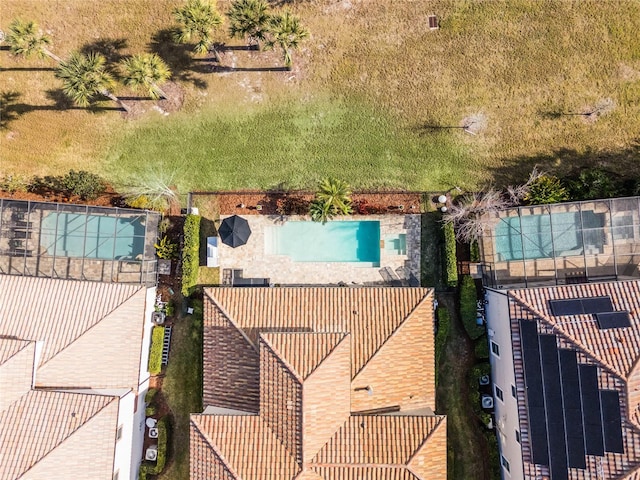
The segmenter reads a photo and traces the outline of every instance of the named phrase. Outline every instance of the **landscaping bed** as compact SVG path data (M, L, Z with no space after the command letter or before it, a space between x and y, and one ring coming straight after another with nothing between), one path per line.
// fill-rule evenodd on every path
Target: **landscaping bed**
M289 192L277 191L271 192L245 191L243 192L200 192L192 193L192 202L195 206L202 204L216 204L219 215L267 215L306 214L308 210L308 204L314 197L314 193L309 191L293 191ZM419 213L422 201L423 193L417 192L383 191L379 192L356 192L352 193L353 214L396 214ZM205 217L207 212L200 212Z

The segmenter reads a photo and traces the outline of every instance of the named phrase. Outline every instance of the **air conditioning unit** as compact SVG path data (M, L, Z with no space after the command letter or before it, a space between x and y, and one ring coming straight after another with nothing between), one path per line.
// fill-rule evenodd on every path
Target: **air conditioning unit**
M152 322L157 325L161 325L164 324L166 316L164 312L160 311L157 311L152 313Z
M493 337L494 337L495 333L493 329L489 328L487 329L487 333L490 338Z
M491 384L490 383L490 376L488 375L482 375L479 379L479 384L483 386Z
M157 445L153 445L146 449L145 456L145 460L154 461L156 461L158 456L157 447Z
M492 396L490 395L482 395L481 402L482 408L485 409L493 409L494 405L494 400Z
M158 438L158 428L150 428L148 434L149 438Z

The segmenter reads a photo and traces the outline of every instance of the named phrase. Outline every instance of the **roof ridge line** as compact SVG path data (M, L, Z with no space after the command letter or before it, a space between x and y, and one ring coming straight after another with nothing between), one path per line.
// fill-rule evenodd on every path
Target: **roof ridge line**
M13 339L7 338L0 338L0 340L21 341L27 343L22 347L16 351L12 354L1 364L0 365L2 365L13 358L20 353L26 348L30 346L31 343L36 343L36 341L34 340L30 340L17 338Z
M324 363L344 340L348 338L350 339L350 333L340 332L328 332L323 334L325 335L330 334L328 335L335 334L342 335L342 337L327 353L322 359L308 374L306 378L308 378ZM351 363L350 354L349 352L349 363ZM311 332L309 333L316 333L316 332ZM323 332L317 332L318 334ZM351 365L348 366L351 367Z
M304 380L301 376L293 367L290 363L283 358L281 356L276 350L274 346L265 338L261 331L258 335L258 339L261 339L273 354L285 367L295 378L302 387ZM277 333L275 332L267 332L270 333Z
M255 345L246 333L242 327L241 329L232 317L220 304L217 300L208 293L212 288L205 289L205 293L210 300L214 305L221 313L233 326L256 352L259 353L259 349L257 345ZM258 337L259 340L259 334Z
M113 402L117 400L119 401L120 397L115 396L111 395L103 395L91 394L95 396L112 397L112 400L108 402L95 412L74 430L68 434L68 435L55 445L47 452L38 459L27 469L21 473L20 478L33 469L34 467L58 448L76 433L91 420L93 419ZM62 392L54 391L54 393L71 394L75 395L75 393L67 392ZM115 441L114 443L114 459L115 457ZM33 392L39 391L34 389Z
M389 335L384 341L379 344L378 347L362 366L358 371L356 371L352 378L352 380L356 378L377 355L382 349L401 329L408 321L413 315L417 309L421 307L423 303L432 296L433 290L423 287L420 288L425 288L428 292L420 301L416 303L409 313L402 319L398 325ZM384 287L390 289L399 287ZM409 286L404 288L410 288Z
M621 375L615 368L585 345L564 330L559 327L562 323L557 324L549 320L548 316L542 313L528 303L524 301L521 297L517 296L510 292L509 295L516 301L536 315L541 320L545 323L547 327L551 328L552 332L555 330L557 335L563 337L565 341L568 341L575 345L579 350L597 364L605 369L611 374L616 377L626 381L625 375Z
M90 326L82 332L74 339L62 348L55 353L52 357L47 360L43 361L39 366L36 366L36 377L37 375L37 370L47 364L55 358L62 352L69 348L70 346L74 344L88 332L94 328L122 306L129 301L137 294L143 289L147 288L141 285L140 288L138 288L130 295L120 303L112 309L98 319L94 324Z
M194 426L198 433L206 442L209 446L213 452L221 461L224 468L236 479L240 479L240 476L230 464L226 458L220 451L205 432L202 431L198 422L194 422L190 417L190 424ZM207 416L213 416L215 415L201 413L196 415L200 417Z
M410 465L414 458L438 429L440 428L443 422L444 416L438 416L434 415L434 416L426 418L436 418L437 422L420 444L409 457L406 464L409 469Z

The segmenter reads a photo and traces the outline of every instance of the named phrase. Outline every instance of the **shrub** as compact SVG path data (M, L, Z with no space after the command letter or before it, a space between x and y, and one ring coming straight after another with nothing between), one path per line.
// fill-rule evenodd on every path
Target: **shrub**
M200 224L201 216L189 214L186 218L184 226L184 245L182 253L182 294L186 297L190 295L193 287L197 284L199 263L199 240Z
M154 326L152 330L152 337L151 341L148 372L152 374L158 374L161 372L162 364L162 353L164 338L164 327Z
M461 319L466 331L473 341L475 340L484 333L484 328L480 326L476 325L477 311L477 293L475 281L470 275L463 276L460 291L460 309Z
M149 388L145 396L145 403L149 404L153 401L155 396L157 393L157 389L153 388Z
M618 196L623 192L621 188L613 178L613 174L607 172L600 168L590 168L581 172L575 179L569 182L569 192L572 200L587 200L605 198L612 198Z
M18 175L8 175L0 180L0 189L10 193L21 192L26 192L29 182L25 177Z
M438 381L438 372L440 363L440 359L445 345L446 339L448 335L450 323L450 317L449 312L445 307L440 307L437 309L438 329L435 340L435 352L436 374L436 386Z
M171 224L171 223L170 219L165 217L161 220L159 224L158 229L160 233L165 234L168 230Z
M445 274L446 276L445 281L446 285L453 287L457 286L458 282L457 262L456 253L456 242L453 224L451 223L446 223L443 225L445 244Z
M145 412L145 416L148 417L154 416L157 410L155 406L154 405L150 405L146 407Z
M174 301L169 301L165 306L165 313L167 317L170 317L174 315L175 313L175 306L173 302Z
M484 360L489 358L489 345L488 338L483 334L477 339L476 339L474 347L475 351L475 355L477 359Z
M58 176L47 176L41 177L36 175L27 186L28 191L42 194L51 193L60 193L64 192L64 187L62 183L62 177Z
M525 195L524 200L533 205L557 203L565 201L569 198L567 190L565 188L557 177L550 175L541 175L529 185L528 193Z
M143 474L145 479L147 475L158 475L163 471L166 461L168 437L166 416L158 420L156 427L158 430L158 442L157 459L155 463L147 461L143 462L140 468L140 473Z
M479 245L477 240L475 240L471 242L470 247L470 258L471 262L480 262L480 254Z
M126 205L132 208L148 210L160 211L161 212L167 210L168 204L165 198L160 198L152 199L145 195L138 195L136 196L132 196L126 197L125 201ZM162 221L159 227L160 229L162 226Z
M177 258L178 254L178 244L169 242L168 236L163 236L161 240L158 243L154 244L156 251L156 255L161 259L172 259Z
M103 180L98 175L85 171L78 171L70 170L61 180L62 186L67 193L78 196L84 200L97 198L100 194L104 192L106 186Z

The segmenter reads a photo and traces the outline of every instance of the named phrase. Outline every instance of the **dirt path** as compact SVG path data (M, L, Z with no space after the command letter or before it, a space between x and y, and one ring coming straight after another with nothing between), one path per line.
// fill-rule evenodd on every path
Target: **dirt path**
M469 402L467 374L474 362L473 345L462 325L456 307L456 296L450 292L437 295L440 305L446 307L450 314L450 323L449 334L446 341L438 377L440 379L437 394L437 411L447 415L448 435L448 478L459 480L489 480L488 451L486 442Z

